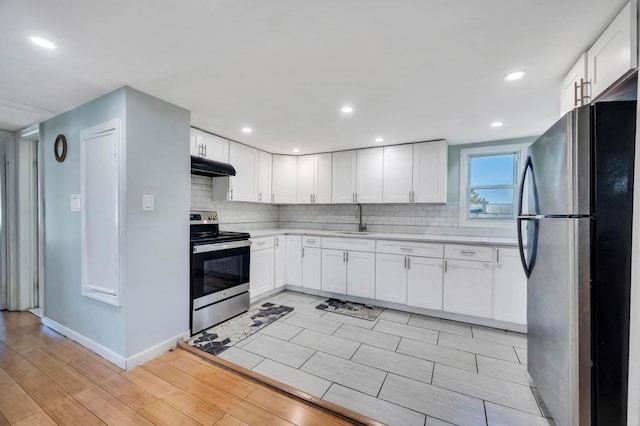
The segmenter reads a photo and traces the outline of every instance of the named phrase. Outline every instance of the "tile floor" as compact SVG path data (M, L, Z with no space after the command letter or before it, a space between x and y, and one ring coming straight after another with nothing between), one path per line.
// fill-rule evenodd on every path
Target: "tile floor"
M542 416L546 409L540 406L526 368L526 335L449 321L387 309L374 321L314 309L324 298L295 292L285 291L262 301L295 307L294 311L277 320L218 356L313 395L338 404L391 425L550 425L552 421Z

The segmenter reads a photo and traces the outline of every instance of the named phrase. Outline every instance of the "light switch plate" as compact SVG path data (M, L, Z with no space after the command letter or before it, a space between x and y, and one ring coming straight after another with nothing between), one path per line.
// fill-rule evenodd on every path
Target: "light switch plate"
M155 207L154 195L143 195L143 211L154 211Z
M80 212L81 210L81 195L79 194L71 194L70 197L70 210L73 212Z

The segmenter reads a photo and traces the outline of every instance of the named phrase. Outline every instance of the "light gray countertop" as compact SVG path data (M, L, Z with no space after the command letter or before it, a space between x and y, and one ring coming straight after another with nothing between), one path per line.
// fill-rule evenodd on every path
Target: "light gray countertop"
M499 246L517 246L518 243L516 238L497 237L489 237L454 235L422 234L394 233L385 233L371 232L359 233L356 231L343 231L304 229L275 228L267 229L253 230L249 231L251 238L256 238L277 235L309 235L326 237L357 238L383 240L389 240L421 242L452 243Z

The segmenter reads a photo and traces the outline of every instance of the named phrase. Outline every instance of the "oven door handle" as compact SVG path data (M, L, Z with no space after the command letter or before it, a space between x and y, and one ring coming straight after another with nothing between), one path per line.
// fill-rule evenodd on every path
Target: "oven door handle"
M193 254L195 254L225 250L237 248L248 247L252 244L250 240L244 240L242 241L237 241L225 243L206 244L193 246Z

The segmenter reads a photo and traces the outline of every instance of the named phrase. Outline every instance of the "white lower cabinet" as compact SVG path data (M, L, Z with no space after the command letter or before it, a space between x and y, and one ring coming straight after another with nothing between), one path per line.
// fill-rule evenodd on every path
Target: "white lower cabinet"
M450 312L487 318L492 318L492 305L493 269L491 263L484 262L457 260L445 260L443 310Z
M275 288L281 288L287 284L286 273L287 262L286 237L285 235L275 235L274 240L275 257L274 264Z
M347 274L346 251L340 250L322 249L322 273L321 286L322 290L335 293L346 294L347 282Z
M287 284L298 286L302 286L302 236L298 235L287 235L286 240L286 270Z
M321 286L322 269L321 271L322 250L318 248L303 247L302 252L302 287L319 290Z
M437 310L442 310L443 304L443 267L444 261L440 259L427 258L410 256L408 257L407 274L407 305L412 306Z
M407 283L406 260L406 256L391 254L377 253L376 258L376 273L375 296L377 300L406 304L407 302Z
M494 319L509 322L521 324L526 324L527 320L527 279L522 268L518 249L500 248L497 251L497 260L494 275Z
M274 289L274 276L275 254L273 244L269 245L267 240L265 243L265 249L252 248L251 252L250 269L250 296L252 299L268 292ZM266 239L273 239L273 237L266 237Z
M374 298L375 292L375 253L349 251L347 254L347 284L346 293L349 295L366 298Z

